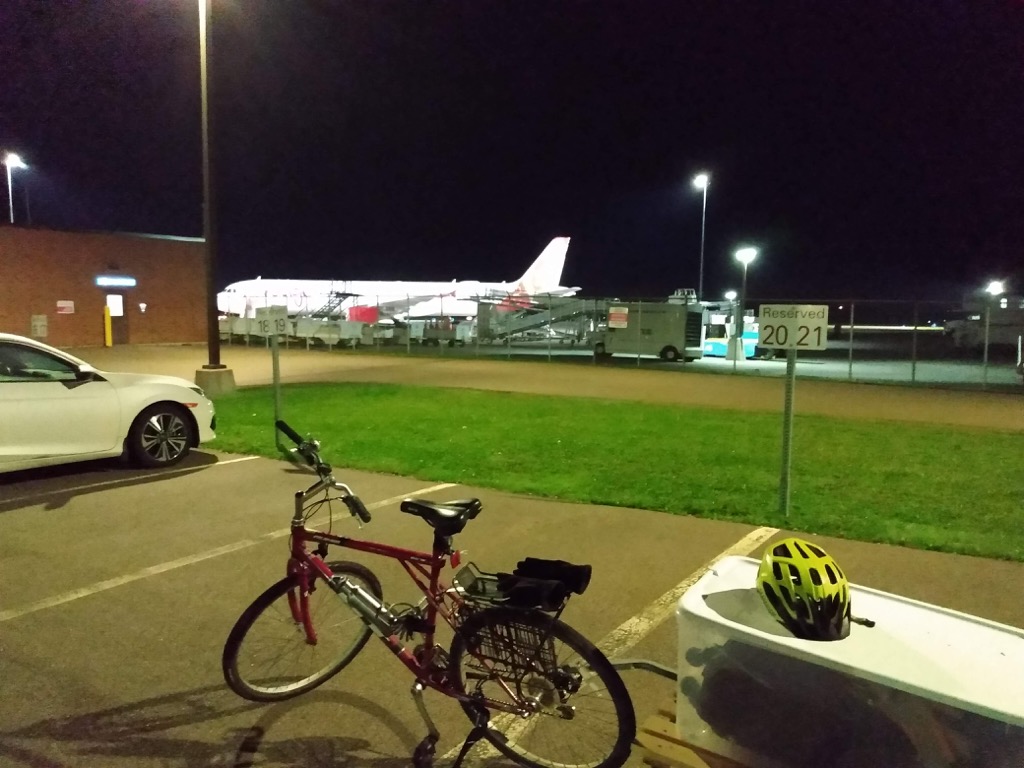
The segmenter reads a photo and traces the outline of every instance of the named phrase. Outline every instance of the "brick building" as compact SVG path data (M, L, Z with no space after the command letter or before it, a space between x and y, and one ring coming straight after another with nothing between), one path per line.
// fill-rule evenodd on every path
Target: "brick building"
M117 233L71 232L0 225L0 331L33 337L57 347L105 345L105 306L110 308L111 343L116 344L204 342L207 338L206 315L205 249L203 239Z

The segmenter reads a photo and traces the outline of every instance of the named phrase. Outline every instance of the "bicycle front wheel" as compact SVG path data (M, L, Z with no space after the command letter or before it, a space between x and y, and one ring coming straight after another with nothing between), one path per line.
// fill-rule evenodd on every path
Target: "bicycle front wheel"
M223 650L222 665L225 681L235 693L249 700L267 702L284 700L311 690L331 678L352 661L371 636L371 630L332 588L319 577L313 578L306 593L302 592L299 578L295 575L286 577L269 588L245 610L230 633ZM382 590L377 577L364 566L350 562L332 562L327 564L333 574L348 578L381 600Z
M499 752L520 764L540 768L619 768L627 759L636 731L635 713L625 683L605 656L588 640L566 624L541 612L496 607L485 609L467 619L457 632L450 651L452 682L475 701L462 705L472 719L477 705L490 711L486 737ZM516 709L520 716L499 711L502 705Z

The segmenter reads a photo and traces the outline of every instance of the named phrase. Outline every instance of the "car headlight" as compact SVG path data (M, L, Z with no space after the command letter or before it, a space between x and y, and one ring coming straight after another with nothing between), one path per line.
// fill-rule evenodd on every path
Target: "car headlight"
M192 391L205 398L205 394L201 388L197 386L192 386L194 387L190 387L191 391Z

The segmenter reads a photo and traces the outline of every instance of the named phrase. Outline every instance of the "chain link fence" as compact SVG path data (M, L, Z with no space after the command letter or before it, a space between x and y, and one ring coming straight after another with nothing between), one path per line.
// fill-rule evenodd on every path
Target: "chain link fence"
M828 306L827 349L798 352L798 376L837 380L1020 390L1022 383L1020 349L1024 326L1024 299L999 297L990 301L960 302L875 300L826 301L752 298L745 302L742 342L737 335L735 301L697 302L691 292L679 292L670 299L558 297L511 298L503 302L474 302L443 296L409 298L405 301L339 302L331 311L302 313L288 318L289 332L278 337L282 346L327 350L359 350L412 355L533 359L590 364L677 368L764 376L785 375L785 355L758 344L757 309L762 304L811 304ZM228 344L269 345L268 325L257 317L225 317L220 320L221 339ZM416 318L408 310L426 300L452 313Z

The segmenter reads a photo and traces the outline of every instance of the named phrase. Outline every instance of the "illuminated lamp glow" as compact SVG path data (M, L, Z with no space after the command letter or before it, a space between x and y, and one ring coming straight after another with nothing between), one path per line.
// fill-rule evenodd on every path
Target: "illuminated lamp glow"
M735 258L745 265L749 265L754 260L758 254L758 250L755 248L746 247L748 248L741 248L735 252Z
M985 290L990 294L994 296L999 296L1005 291L1003 281L993 280L988 285Z
M17 153L7 153L3 162L10 170L19 169L26 169L29 167L23 161Z
M95 279L95 285L102 287L135 287L137 283L136 279L132 277L122 276L97 276Z

